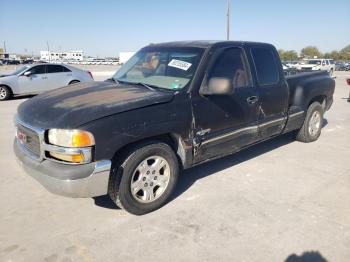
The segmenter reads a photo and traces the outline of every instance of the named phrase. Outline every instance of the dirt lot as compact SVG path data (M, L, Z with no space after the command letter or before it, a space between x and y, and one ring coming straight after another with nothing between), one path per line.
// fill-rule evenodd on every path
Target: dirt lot
M21 170L17 164L11 148L14 134L13 119L17 107L25 98L17 99L0 103L0 164L1 168L0 185L0 261L209 261L324 261L350 261L350 103L345 102L350 89L345 83L346 73L338 73L333 107L326 115L325 127L319 140L315 143L305 144L297 142L289 135L265 142L240 153L193 168L182 175L176 192L170 202L160 210L141 217L133 216L115 207L106 196L93 199L70 199L51 194ZM315 260L297 260L305 251L304 257Z

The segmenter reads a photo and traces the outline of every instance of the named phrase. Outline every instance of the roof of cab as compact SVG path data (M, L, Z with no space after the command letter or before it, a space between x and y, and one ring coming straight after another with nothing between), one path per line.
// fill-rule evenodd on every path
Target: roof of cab
M243 41L233 41L213 40L197 40L195 41L178 41L159 43L152 43L148 46L155 47L187 47L202 48L206 49L211 47L215 45L225 44L242 45L271 45L271 44L255 42Z

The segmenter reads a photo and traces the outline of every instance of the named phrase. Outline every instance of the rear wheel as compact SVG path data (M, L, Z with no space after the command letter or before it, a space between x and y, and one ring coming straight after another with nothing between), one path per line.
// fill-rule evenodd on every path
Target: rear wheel
M142 215L153 211L164 205L168 200L176 185L179 173L179 167L177 158L170 146L162 142L151 142L146 144L142 144L132 148L117 160L113 166L109 184L109 194L113 202L118 206L135 215Z
M11 89L9 87L5 86L0 86L0 101L9 100L7 99L11 98L12 94Z
M297 135L297 140L306 143L315 141L320 137L323 121L323 115L324 111L322 105L318 102L314 102L309 106L306 117L302 126Z

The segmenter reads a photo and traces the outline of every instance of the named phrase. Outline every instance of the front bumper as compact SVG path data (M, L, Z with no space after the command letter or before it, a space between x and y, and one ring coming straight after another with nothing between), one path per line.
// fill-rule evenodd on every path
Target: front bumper
M87 164L77 165L68 165L61 163L54 162L49 160L38 161L27 155L23 149L21 144L15 138L14 145L14 151L20 164L26 172L44 186L49 191L55 194L71 197L93 197L107 194L109 177L111 168L111 161L109 160L98 161Z
M328 99L327 100L326 107L326 111L328 111L331 107L333 103L333 96Z

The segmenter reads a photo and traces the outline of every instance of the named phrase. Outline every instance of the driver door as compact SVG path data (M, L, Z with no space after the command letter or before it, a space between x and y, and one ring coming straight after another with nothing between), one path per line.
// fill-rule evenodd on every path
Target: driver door
M239 47L234 47L216 51L220 53L214 61L212 68L209 71L207 78L201 88L206 88L207 85L211 78L224 78L229 80L233 89L233 94L217 95L199 95L193 98L193 108L195 120L195 162L200 162L212 158L232 153L258 140L258 128L257 124L258 116L259 95L257 87L253 86L249 65L243 48Z
M18 86L21 94L37 94L47 90L47 82L46 69L46 65L36 65L38 66L34 66L27 70L18 77ZM30 71L31 73L30 75L26 76L25 77L24 73Z

